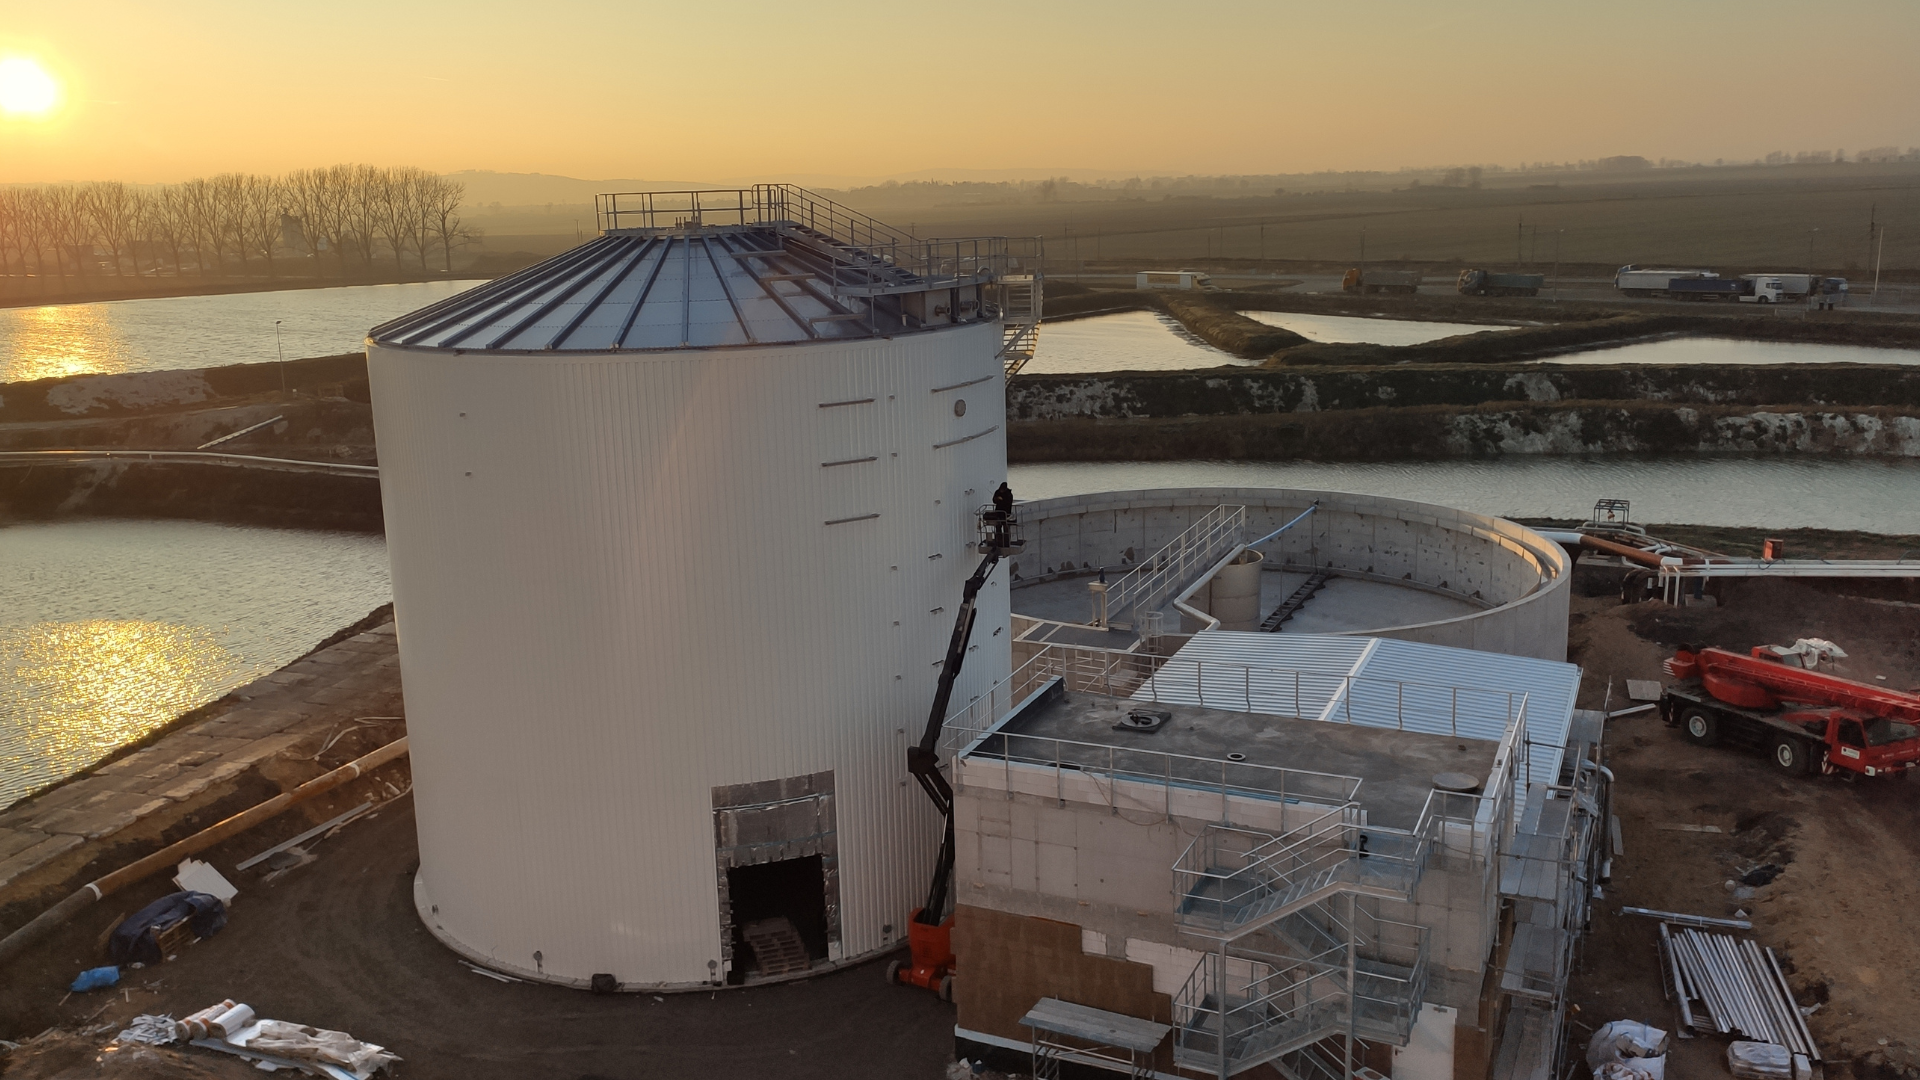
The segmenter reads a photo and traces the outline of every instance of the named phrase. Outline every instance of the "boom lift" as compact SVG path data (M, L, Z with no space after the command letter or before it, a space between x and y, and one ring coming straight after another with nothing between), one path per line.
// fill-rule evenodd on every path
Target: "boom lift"
M1663 692L1659 710L1667 725L1680 727L1686 739L1704 747L1727 741L1765 752L1779 769L1796 774L1844 771L1867 776L1903 776L1920 762L1920 694L1870 685L1787 664L1771 647L1761 646L1748 655L1716 648L1681 648L1665 664L1666 672L1680 681Z
M946 914L955 856L952 786L940 770L936 749L955 683L964 661L977 612L977 596L999 561L1025 545L1015 534L1018 525L1010 486L1003 482L992 496L992 504L979 512L981 539L977 547L983 559L964 585L962 600L924 733L918 744L907 749L907 767L944 818L944 835L925 904L911 914L908 926L911 967L894 960L887 969L887 980L935 990L943 1000L951 1000L954 957L951 948L952 917Z

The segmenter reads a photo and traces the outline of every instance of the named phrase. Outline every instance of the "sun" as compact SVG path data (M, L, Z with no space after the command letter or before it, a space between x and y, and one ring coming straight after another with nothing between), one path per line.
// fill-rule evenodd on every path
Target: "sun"
M46 115L58 102L61 93L58 83L39 63L31 58L13 56L0 58L0 113L30 118Z

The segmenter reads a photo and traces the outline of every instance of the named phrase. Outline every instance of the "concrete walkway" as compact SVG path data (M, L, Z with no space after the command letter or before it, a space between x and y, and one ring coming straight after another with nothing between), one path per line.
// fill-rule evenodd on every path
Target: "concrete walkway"
M92 854L63 858L83 845L99 846L141 820L161 816L308 740L304 753L312 754L331 732L362 716L402 716L399 662L394 625L390 622L311 655L229 693L213 715L170 732L146 748L120 758L62 786L0 812L0 896L14 882L59 860L77 870Z

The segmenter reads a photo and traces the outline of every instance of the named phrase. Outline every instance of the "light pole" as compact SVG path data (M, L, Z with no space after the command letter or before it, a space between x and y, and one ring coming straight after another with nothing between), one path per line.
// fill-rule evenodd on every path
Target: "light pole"
M276 349L282 384L283 396L287 395L288 391L285 366L284 365L284 352L281 337L281 330L282 320L275 320L276 340Z

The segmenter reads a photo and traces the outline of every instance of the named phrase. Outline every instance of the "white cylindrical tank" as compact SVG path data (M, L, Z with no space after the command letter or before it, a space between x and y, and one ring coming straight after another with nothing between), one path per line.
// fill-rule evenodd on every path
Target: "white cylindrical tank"
M965 581L977 563L975 513L1006 475L1000 325L984 320L892 336L645 351L516 351L416 346L376 329L368 351L414 777L421 862L414 889L422 918L443 942L481 964L526 977L581 986L604 973L628 989L686 987L738 980L756 941L783 917L815 956L814 969L895 948L924 896L940 836L940 819L905 769L905 749L922 731ZM1006 571L989 582L953 704L959 707L1010 672Z

